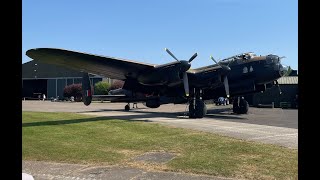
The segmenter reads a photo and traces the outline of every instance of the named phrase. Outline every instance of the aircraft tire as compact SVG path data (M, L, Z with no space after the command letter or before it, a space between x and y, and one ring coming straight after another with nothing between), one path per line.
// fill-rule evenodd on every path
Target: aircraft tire
M90 105L92 100L92 96L87 97L89 96L84 96L83 99L83 103L87 106L89 106Z
M247 101L243 99L240 99L239 106L237 101L236 99L233 103L233 112L237 114L247 114L249 107L249 105Z
M206 115L207 111L206 105L205 104L202 100L198 99L197 101L196 99L196 105L194 109L193 102L192 100L190 104L189 105L189 118L202 118Z
M239 112L240 108L238 105L238 101L235 99L234 98L233 105L233 113L239 114L240 110Z
M129 111L130 110L130 106L128 105L125 106L125 111Z
M244 100L240 100L240 114L247 114L249 107L249 105L247 101L243 99Z

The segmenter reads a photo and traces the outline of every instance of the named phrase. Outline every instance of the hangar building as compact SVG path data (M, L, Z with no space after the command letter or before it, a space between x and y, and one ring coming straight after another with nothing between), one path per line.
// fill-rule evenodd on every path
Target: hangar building
M297 101L298 89L298 79L297 70L292 70L292 72L289 76L285 76L278 79L280 90L276 85L262 93L257 93L250 95L245 96L245 98L248 102L250 105L255 106L265 105L269 105L273 103L275 108L284 107L293 108L297 107L298 103ZM280 95L280 91L281 89L281 93Z
M82 79L82 72L68 69L63 67L41 63L38 61L33 60L22 64L22 98L38 98L39 95L46 94L47 99L60 97L58 98L63 100L63 91L65 86L72 84L76 84L81 83ZM106 79L100 76L89 74L92 85L100 81L105 80L110 83L110 79Z

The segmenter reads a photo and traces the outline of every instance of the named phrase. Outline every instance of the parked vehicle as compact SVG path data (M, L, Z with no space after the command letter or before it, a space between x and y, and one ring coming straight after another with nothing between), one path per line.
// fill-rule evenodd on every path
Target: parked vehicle
M229 104L229 99L228 98L220 97L215 101L216 106L217 105L224 105L224 106Z
M225 99L223 97L219 97L216 102L215 104L218 105L225 105Z

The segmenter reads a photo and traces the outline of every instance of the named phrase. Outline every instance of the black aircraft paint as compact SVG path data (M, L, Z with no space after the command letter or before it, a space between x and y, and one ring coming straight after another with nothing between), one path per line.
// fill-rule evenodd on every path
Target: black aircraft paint
M214 99L221 96L234 98L233 105L233 109L235 113L247 113L248 109L248 104L244 99L240 98L242 95L264 91L276 84L276 80L285 74L287 68L280 63L281 57L276 55L256 56L253 52L239 54L222 60L217 62L211 57L216 64L195 69L190 69L191 63L196 57L197 52L188 60L178 60L168 49L164 49L177 61L160 65L155 65L137 62L118 58L102 56L60 49L46 48L39 48L37 49L30 49L26 53L29 57L45 63L58 65L73 69L82 71L87 73L90 73L124 81L123 91L111 91L109 95L104 97L112 102L144 102L147 107L156 108L162 104L173 103L179 104L189 102L189 118L202 118L206 113L206 107L203 100L207 100ZM83 78L83 94L88 92L90 83L88 78ZM83 100L85 105L89 105L93 97L84 95ZM129 110L130 106L126 105L125 109ZM126 92L121 95L118 92Z

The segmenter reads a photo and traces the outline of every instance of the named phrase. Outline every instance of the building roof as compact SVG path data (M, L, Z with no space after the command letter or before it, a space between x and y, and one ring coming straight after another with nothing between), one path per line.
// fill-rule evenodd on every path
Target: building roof
M279 84L298 84L298 76L286 76L279 78L278 81Z

